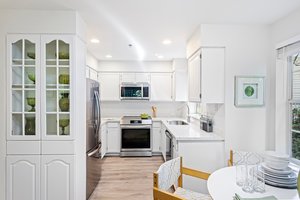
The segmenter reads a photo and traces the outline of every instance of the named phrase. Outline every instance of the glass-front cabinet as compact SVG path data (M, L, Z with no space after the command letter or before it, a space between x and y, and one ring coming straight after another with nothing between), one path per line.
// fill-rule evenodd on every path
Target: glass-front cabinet
M22 35L22 37L15 35L8 36L8 47L9 52L7 61L8 65L7 71L8 73L7 79L8 87L8 104L7 110L9 122L8 125L8 139L15 140L23 139L28 140L38 140L40 136L39 120L40 106L40 81L39 77L40 71L40 50L40 36Z
M41 138L44 140L68 140L73 139L73 135L71 129L72 122L71 117L73 103L72 100L72 89L71 85L72 79L72 42L73 38L68 36L42 35L8 35L8 77L9 81L8 92L9 92L8 99L9 104L8 109L9 117L8 140L38 140Z
M71 45L72 41L67 37L58 39L50 36L42 37L42 54L45 58L42 64L44 66L42 72L42 78L45 80L42 86L42 93L46 92L43 96L46 105L42 105L42 113L44 113L42 118L44 126L43 127L43 138L52 140L53 139L63 140L72 138L70 126L71 128L71 122L72 124L70 113L71 115L72 107L71 84L72 80L71 75L72 68L71 51Z

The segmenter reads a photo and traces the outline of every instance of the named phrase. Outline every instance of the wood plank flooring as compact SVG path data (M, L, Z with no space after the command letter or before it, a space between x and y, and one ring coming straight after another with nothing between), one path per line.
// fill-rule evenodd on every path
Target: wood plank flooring
M153 178L153 172L157 171L159 167L163 162L163 158L160 156L155 156L151 157L127 157L123 158L117 157L107 157L102 160L99 160L99 171L101 167L101 179L92 195L89 200L152 200L153 198L152 194Z

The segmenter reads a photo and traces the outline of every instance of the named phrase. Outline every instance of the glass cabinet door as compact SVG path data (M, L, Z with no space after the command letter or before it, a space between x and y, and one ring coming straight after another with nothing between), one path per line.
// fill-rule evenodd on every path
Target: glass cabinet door
M71 40L68 38L58 39L54 39L49 37L45 37L42 41L43 47L44 52L42 54L44 57L44 70L41 75L45 77L43 82L45 91L45 105L43 109L45 114L43 113L45 126L43 131L43 135L44 139L70 139L71 135L71 115L70 117L72 103L71 100L71 80L72 82L71 71L72 66L71 59Z
M10 35L7 37L8 45L8 69L9 100L8 113L10 113L9 117L10 125L9 123L8 139L26 139L39 139L39 118L37 114L39 111L39 74L40 66L38 66L39 61L39 42L40 38L37 36L30 36Z

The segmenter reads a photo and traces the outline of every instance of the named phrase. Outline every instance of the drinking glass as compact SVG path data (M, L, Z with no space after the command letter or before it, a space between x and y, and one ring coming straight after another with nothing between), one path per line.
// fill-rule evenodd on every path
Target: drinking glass
M246 164L243 162L238 162L240 163L236 163L235 168L236 166L236 184L239 186L243 186L244 183L246 179Z
M257 192L261 192L261 193L265 192L265 175L263 171L263 169L262 169L260 164L253 166L254 181L253 186L255 191ZM262 170L259 170L260 169Z
M250 193L254 191L253 182L254 184L254 178L253 169L251 172L251 165L250 167L246 161L245 168L246 168L245 171L246 171L245 174L245 180L242 186L242 190L245 192L246 192Z

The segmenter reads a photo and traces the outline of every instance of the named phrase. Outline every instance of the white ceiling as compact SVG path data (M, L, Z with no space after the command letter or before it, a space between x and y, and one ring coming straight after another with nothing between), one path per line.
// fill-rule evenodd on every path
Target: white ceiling
M270 24L285 16L300 7L300 0L0 0L0 8L16 9L77 10L86 22L88 26L88 40L95 37L100 40L100 44L94 44L88 43L88 51L100 60L109 60L104 56L108 54L112 55L111 60L157 60L156 53L164 56L163 60L169 60L173 58L185 58L185 46L187 40L199 24L203 23L252 24ZM174 42L170 45L166 46L161 43L166 37ZM134 45L129 48L128 44Z

